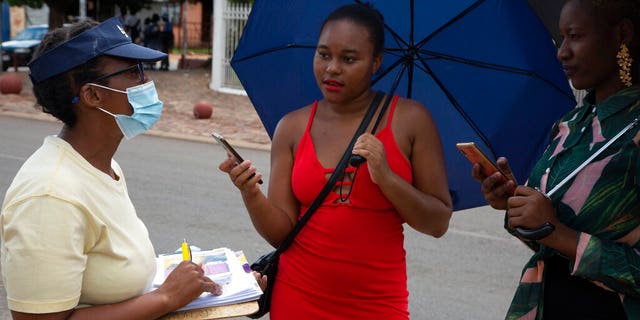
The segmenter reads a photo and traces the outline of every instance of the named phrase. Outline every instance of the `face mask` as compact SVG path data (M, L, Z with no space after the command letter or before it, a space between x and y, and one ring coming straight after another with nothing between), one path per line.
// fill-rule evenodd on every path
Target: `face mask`
M96 84L89 84L102 88L126 94L129 102L133 108L133 115L114 114L99 107L102 111L115 117L116 122L127 140L129 140L138 135L148 130L157 122L161 115L163 103L159 99L153 81L151 81L140 85L128 88L124 91L111 88Z

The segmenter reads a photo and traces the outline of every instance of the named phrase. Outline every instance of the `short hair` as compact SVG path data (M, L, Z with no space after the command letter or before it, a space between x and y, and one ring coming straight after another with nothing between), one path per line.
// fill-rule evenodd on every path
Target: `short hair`
M70 127L74 126L77 120L76 112L72 106L72 101L81 85L91 81L99 76L100 70L101 58L97 57L87 62L72 69L52 77L39 83L34 83L33 87L33 91L38 103L44 112L50 114L61 121L66 125ZM45 35L33 54L32 61L38 58L46 52L85 31L98 25L97 21L87 20L66 27L54 29Z
M320 31L321 33L326 24L332 21L347 19L366 28L369 32L370 40L374 47L374 57L382 54L384 47L384 19L381 13L369 3L358 3L356 4L350 4L342 6L336 9L329 14L322 24Z

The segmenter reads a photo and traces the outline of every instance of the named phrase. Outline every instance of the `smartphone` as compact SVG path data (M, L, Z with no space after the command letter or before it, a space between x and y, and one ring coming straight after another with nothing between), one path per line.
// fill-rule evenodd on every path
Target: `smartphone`
M236 165L239 164L245 160L239 155L239 154L228 142L224 137L216 132L211 132L211 135L218 143L222 145L224 149L236 159ZM263 184L263 182L261 178L258 182L259 184ZM250 176L251 179L255 175L255 173Z
M487 177L491 175L496 172L500 172L506 179L507 177L498 167L493 161L489 160L489 158L476 146L474 142L462 142L456 144L457 149L461 151L466 158L473 164L478 163L482 166L483 172Z

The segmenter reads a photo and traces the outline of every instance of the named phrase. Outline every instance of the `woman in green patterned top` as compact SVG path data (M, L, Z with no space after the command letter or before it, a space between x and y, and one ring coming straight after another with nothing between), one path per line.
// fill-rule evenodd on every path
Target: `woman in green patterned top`
M506 209L505 228L513 235L516 227L534 229L548 222L556 227L552 233L537 241L521 239L535 252L524 268L519 285L506 318L513 319L640 319L640 133L637 126L620 137L549 198L545 195L614 136L640 115L640 0L570 0L563 7L559 23L563 39L557 54L569 79L575 88L589 90L582 106L571 111L553 126L548 147L534 168L525 185L517 185L505 158L498 158L498 163L510 182L498 172L488 177L483 175L478 164L474 165L472 176L481 183L482 194L493 208Z

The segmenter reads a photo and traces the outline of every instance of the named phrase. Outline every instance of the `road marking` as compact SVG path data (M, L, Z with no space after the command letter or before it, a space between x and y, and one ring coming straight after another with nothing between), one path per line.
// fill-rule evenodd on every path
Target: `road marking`
M474 232L461 230L452 228L448 228L448 232L469 236L486 239L491 240L501 241L505 241L509 242L513 239L500 237L489 235L487 234Z
M28 158L15 156L11 155L3 154L0 153L0 158L10 159L15 160L22 161L24 161Z

